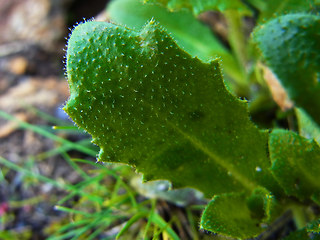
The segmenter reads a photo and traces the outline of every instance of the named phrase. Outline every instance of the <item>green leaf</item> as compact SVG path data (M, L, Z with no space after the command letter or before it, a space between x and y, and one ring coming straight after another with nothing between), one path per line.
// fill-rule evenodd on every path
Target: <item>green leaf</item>
M320 147L315 141L304 138L293 132L284 130L275 130L270 134L269 145L270 155L272 163L271 170L275 177L288 195L297 197L302 200L310 198L313 193L320 191Z
M316 4L314 0L285 0L281 1L275 0L267 0L269 1L261 0L249 0L248 2L253 6L259 10L259 22L267 20L276 15L281 15L289 13L310 11Z
M216 195L210 202L203 213L201 221L200 227L212 232L232 237L244 239L254 237L267 229L261 227L261 221L267 221L270 215L271 207L275 205L274 197L269 192L264 189L256 189L248 199L245 194L239 193L232 193L220 195Z
M198 1L190 0L145 0L148 2L155 2L165 6L170 10L172 11L176 11L182 9L187 9L193 12L193 14L198 15L203 12L206 11L216 10L222 12L230 9L248 12L248 9L244 3L240 0L224 1L226 0L196 0Z
M320 145L320 129L318 125L313 120L303 109L299 108L295 108L295 112L297 117L299 128L299 134L304 137L309 139L313 139L319 143Z
M138 172L143 172L145 180L167 179L171 181L174 187L193 187L199 189L208 197L220 193L250 190L261 184L274 193L280 189L269 171L270 163L266 153L267 133L259 131L249 119L246 102L236 98L227 91L224 85L218 62L204 63L181 50L167 33L151 21L140 31L131 30L124 27L102 22L88 22L80 25L75 28L68 42L67 59L67 72L71 95L64 109L75 122L93 136L93 142L101 147L98 159L102 161L125 163L135 167Z
M127 26L138 31L142 29L149 20L153 19L168 31L175 40L177 44L192 56L200 58L202 61L209 62L218 57L221 57L226 74L239 81L242 81L243 76L236 61L232 55L220 42L213 34L208 27L200 23L191 13L187 11L171 12L165 8L157 4L146 4L139 0L115 0L110 3L107 10L108 14L114 23Z
M249 197L247 197L246 202L247 200L247 205L251 212L251 217L255 218L256 219L261 219L264 223L268 223L274 220L275 220L275 218L279 216L279 211L281 211L277 202L274 196L267 190L264 188L260 187L255 189Z
M276 18L257 28L254 33L254 38L262 52L263 56L268 64L281 82L288 93L290 98L294 101L297 106L301 107L320 125L320 85L319 80L320 58L320 33L320 16L309 14L299 13L297 14L290 14Z

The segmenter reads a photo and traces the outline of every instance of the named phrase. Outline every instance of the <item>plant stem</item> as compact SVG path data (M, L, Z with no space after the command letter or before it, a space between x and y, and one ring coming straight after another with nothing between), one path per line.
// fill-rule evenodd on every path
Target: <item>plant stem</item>
M237 59L239 64L242 68L244 73L246 72L246 64L247 62L245 37L243 31L241 15L240 15L239 11L233 10L228 10L226 11L225 12L225 16L228 24L229 30L228 29L229 35L228 33L229 42L234 53Z
M291 209L295 223L296 226L298 230L304 228L306 226L307 222L307 217L305 212L302 206L292 206Z
M239 76L243 77L240 79L236 79L237 85L237 91L238 95L243 96L248 96L249 92L249 80L247 68L247 61L248 63L247 54L247 50L246 45L247 47L245 36L243 30L241 15L238 10L227 10L224 15L227 21L228 27L228 39L234 56L236 60L236 63L240 72Z

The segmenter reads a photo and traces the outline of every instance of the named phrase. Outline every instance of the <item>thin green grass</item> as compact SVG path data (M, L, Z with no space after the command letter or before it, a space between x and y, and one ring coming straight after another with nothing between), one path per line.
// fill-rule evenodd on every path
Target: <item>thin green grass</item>
M52 226L54 230L48 228L47 231L50 235L49 240L78 239L95 239L103 237L103 239L135 239L136 231L131 229L135 224L139 226L139 236L146 240L157 239L163 233L171 239L178 240L179 238L172 228L173 221L167 222L157 213L156 207L157 201L147 199L137 202L137 193L128 183L133 173L127 166L96 163L88 160L70 157L68 151L75 150L91 158L96 156L97 152L88 138L77 142L72 142L56 135L55 133L74 131L75 127L69 126L56 127L55 130L46 126L36 126L20 120L0 110L0 117L16 122L23 129L37 133L58 143L56 147L35 156L27 157L24 166L20 166L0 156L0 165L3 166L0 170L0 183L7 184L6 179L6 174L9 169L18 172L22 175L23 179L28 179L31 181L24 181L27 187L44 183L49 184L58 189L66 191L64 196L56 196L50 200L58 198L56 202L52 203L57 211L64 212L66 217L62 218L60 222L55 222ZM76 183L72 183L50 178L42 175L37 171L35 171L37 163L55 155L61 156L70 167L71 171L77 173L80 181ZM20 208L24 205L34 205L45 200L40 196L20 201L11 201L12 205ZM34 111L42 117L54 123L53 119L39 111ZM118 229L115 234L114 229Z
M55 125L64 126L64 125L68 125L69 127L73 127L75 131L78 128L71 125L73 124L70 122L65 121L50 115L50 114L47 113L38 109L31 105L25 105L24 107L27 111L32 113L39 117L40 118Z
M30 124L24 121L22 121L5 112L1 110L0 111L0 117L4 118L10 121L12 121L16 123L22 128L27 130L32 131L52 140L60 143L64 145L69 146L73 149L85 154L95 157L97 153L97 152L92 149L85 146L74 143L56 135L41 127Z
M59 155L64 152L69 152L67 151L73 150L73 145L65 145L61 144L60 146L50 150L46 152L40 153L34 157L37 158L39 160L48 159L46 158L52 157L58 155ZM91 140L87 139L84 139L74 143L81 146L83 146L87 147L91 145L92 145Z

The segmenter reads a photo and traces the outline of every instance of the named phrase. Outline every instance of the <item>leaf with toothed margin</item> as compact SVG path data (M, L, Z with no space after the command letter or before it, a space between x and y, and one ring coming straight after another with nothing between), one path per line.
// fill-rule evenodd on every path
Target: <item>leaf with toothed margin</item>
M208 197L220 193L250 191L261 184L274 193L280 191L276 182L269 171L270 164L267 154L267 132L258 130L249 119L246 102L233 97L225 88L221 74L218 61L204 63L182 51L167 33L151 21L140 31L131 30L124 27L102 22L88 22L78 25L74 30L68 42L67 59L67 73L71 95L64 109L77 124L92 135L94 143L101 148L98 159L102 161L125 163L135 167L137 171L143 173L144 180L166 179L171 181L174 187L192 187L200 190Z
M196 0L198 1L190 0L146 0L146 2L152 2L160 4L167 7L168 9L172 11L176 11L182 9L187 9L193 12L194 15L198 15L203 12L208 11L216 10L222 12L226 10L236 10L241 11L245 13L249 13L249 11L246 5L240 0L228 0L230 1L222 0Z
M308 199L316 197L320 190L320 146L313 140L307 139L293 132L284 130L274 130L270 135L269 144L270 156L272 163L271 171L285 191L290 196L294 196L302 200Z
M168 31L175 40L177 44L192 56L197 57L203 61L208 62L217 57L222 59L224 70L228 76L236 79L243 78L241 71L237 62L230 52L222 45L218 39L214 37L208 26L201 24L199 20L194 17L189 11L184 11L172 12L159 4L145 3L140 0L117 0L111 2L108 6L107 11L108 15L114 23L126 26L133 29L139 30L144 27L145 23L150 20L153 19Z
M108 5L107 12L110 17L115 24L123 25L138 31L145 26L146 22L152 19L158 23L168 31L179 45L182 48L192 56L196 56L202 60L208 62L212 59L222 55L230 57L231 53L216 39L208 27L202 24L190 13L186 11L175 12L171 12L165 8L157 4L146 4L139 0L117 0L112 2Z
M302 108L320 125L320 83L319 79L320 69L320 16L304 13L298 13L296 14L290 14L275 18L257 28L254 32L253 36L259 47L265 60L277 76L281 83L288 93L289 97L294 101L297 106Z
M274 196L265 189L257 187L249 197L245 194L241 193L231 193L214 196L205 209L202 216L200 227L209 231L231 237L245 239L254 237L266 230L267 229L263 226L270 221L273 210L277 205L275 201ZM265 223L264 225L260 223Z

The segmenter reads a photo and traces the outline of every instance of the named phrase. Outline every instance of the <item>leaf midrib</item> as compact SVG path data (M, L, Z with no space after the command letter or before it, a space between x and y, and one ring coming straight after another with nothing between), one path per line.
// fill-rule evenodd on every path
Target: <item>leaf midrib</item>
M194 136L187 133L182 130L173 123L166 118L162 117L162 115L160 112L156 111L154 107L149 103L143 100L142 103L144 104L152 110L156 115L170 127L175 131L179 133L181 136L187 140L198 149L202 151L205 154L228 172L239 182L248 190L251 191L255 189L257 187L255 182L251 181L237 170L234 166L213 152L204 145L201 140L200 140Z
M255 183L251 181L238 171L237 171L235 167L227 161L224 160L219 156L206 147L205 145L194 136L191 135L183 131L179 128L174 125L174 124L167 120L167 124L173 129L199 149L213 160L219 165L223 168L227 170L227 172L230 172L233 177L239 182L247 189L249 190L253 190L257 187Z

